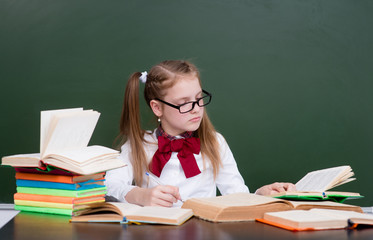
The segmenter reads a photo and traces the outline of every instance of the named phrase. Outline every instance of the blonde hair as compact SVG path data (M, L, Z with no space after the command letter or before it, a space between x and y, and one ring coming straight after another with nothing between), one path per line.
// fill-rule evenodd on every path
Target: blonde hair
M131 152L131 161L133 168L135 185L142 186L144 169L149 171L147 157L144 149L145 137L146 131L141 128L140 117L139 90L139 82L140 72L135 72L130 77L126 86L120 124L120 132L117 138L121 145L129 140ZM162 98L166 90L174 85L178 77L188 75L192 75L196 76L201 84L199 72L195 65L187 61L175 60L169 60L160 63L152 67L147 76L147 79L145 84L144 95L146 102L150 108L150 101L156 98ZM219 145L214 127L208 117L205 110L200 126L195 133L200 138L201 146L201 153L204 160L207 157L210 161L213 168L214 178L216 177L221 166L221 161L219 151Z

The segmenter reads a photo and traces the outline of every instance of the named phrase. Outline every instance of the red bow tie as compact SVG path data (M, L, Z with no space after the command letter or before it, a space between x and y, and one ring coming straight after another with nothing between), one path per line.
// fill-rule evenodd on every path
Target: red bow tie
M189 178L199 174L200 171L195 158L193 154L199 154L200 150L200 142L199 138L192 137L190 138L172 140L172 141L162 136L158 136L158 149L155 153L153 157L152 161L150 165L150 171L154 174L159 177L161 173L163 168L170 158L173 151L174 152L178 152L177 156L184 171L186 178Z

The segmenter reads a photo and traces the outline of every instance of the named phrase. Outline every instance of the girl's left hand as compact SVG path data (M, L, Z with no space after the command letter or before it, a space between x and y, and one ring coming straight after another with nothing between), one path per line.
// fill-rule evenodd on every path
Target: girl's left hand
M262 195L270 195L282 192L291 191L296 191L296 188L294 184L290 183L281 183L277 182L272 184L266 185L256 190L255 194Z

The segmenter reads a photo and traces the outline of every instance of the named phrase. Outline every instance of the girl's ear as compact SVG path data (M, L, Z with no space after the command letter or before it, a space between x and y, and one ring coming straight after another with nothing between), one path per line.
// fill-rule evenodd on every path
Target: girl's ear
M150 102L150 106L153 112L158 118L162 116L163 112L162 113L161 103L155 100L151 100Z

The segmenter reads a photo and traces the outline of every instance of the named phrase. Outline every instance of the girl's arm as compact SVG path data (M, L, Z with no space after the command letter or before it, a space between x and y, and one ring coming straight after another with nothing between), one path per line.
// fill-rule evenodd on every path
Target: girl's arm
M219 174L216 178L216 183L218 188L222 195L240 192L249 192L249 188L245 185L244 180L239 171L236 162L232 153L226 141L223 136L219 133L217 133L217 137L220 147L220 153L222 164L222 166L219 170Z
M258 189L257 189L255 193L261 195L271 195L277 193L289 191L296 191L296 188L294 184L290 183L281 183L277 182L272 184L266 185Z
M172 207L174 203L181 199L178 187L166 185L160 185L153 188L144 188L136 187L129 191L125 197L127 202L143 206L155 206Z
M153 205L162 206L172 206L176 202L181 199L178 188L174 186L166 186L160 185L153 188L144 188L138 187L133 185L133 168L130 160L129 159L129 146L128 142L122 146L120 158L127 165L124 167L108 171L105 177L106 179L105 184L107 187L107 195L117 198L120 202L126 202L140 205L145 206Z

